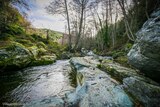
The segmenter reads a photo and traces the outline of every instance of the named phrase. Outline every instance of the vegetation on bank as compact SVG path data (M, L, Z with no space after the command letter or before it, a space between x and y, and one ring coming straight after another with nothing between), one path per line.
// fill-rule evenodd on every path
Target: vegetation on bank
M22 68L28 66L32 66L49 64L54 62L56 58L59 58L61 54L65 49L65 46L60 46L57 42L53 42L55 41L55 36L57 39L57 34L55 31L52 35L48 36L51 38L47 39L42 35L43 36L36 34L28 34L22 27L15 24L11 24L13 25L7 25L3 32L1 33L0 42L0 59L1 57L0 65L2 69L7 69L9 68L10 70ZM24 59L18 58L16 57L21 57ZM20 62L17 61L19 60Z
M12 1L1 1L0 4L1 5L0 10L1 15L0 20L0 71L9 70L15 70L23 68L29 66L43 65L52 63L58 58L60 58L61 54L65 49L65 46L63 46L59 45L56 41L58 39L62 36L60 33L51 30L45 29L40 29L32 28L30 24L26 19L14 6L20 5L24 7L24 6L26 2L24 1L17 1L17 3Z
M136 38L135 34L140 28L144 22L148 19L151 12L159 7L159 0L142 0L138 1L132 0L128 3L127 1L123 0L116 0L112 1L108 0L103 0L99 1L95 0L91 2L85 0L82 4L77 0L68 2L64 1L65 5L54 7L61 1L56 0L49 5L46 9L49 13L54 14L61 14L61 12L56 10L62 10L63 14L62 15L66 14L68 29L69 33L68 48L64 46L60 46L56 41L62 35L56 32L52 31L48 29L36 29L31 27L30 22L27 21L24 13L19 11L14 7L22 7L27 10L29 9L28 5L25 0L18 0L16 1L12 0L0 1L0 44L1 64L6 66L8 65L3 63L4 59L6 63L13 62L16 56L16 53L12 56L6 53L10 49L16 52L16 47L18 47L27 52L21 55L28 55L30 59L26 66L35 65L47 64L51 63L54 55L58 58L69 58L73 56L81 56L80 51L83 48L90 50L99 55L104 55L113 56L114 60L123 65L128 66L127 54L131 48ZM71 38L70 38L73 33L75 37L76 35L75 44L71 44ZM6 61L7 57L5 56L12 57L12 60ZM67 50L69 51L73 50L74 53L66 52ZM102 8L100 12L96 10ZM80 8L74 8L75 6ZM112 8L116 6L118 8ZM47 59L51 60L43 61ZM72 17L70 14L73 13ZM50 11L54 9L55 11ZM127 7L130 6L130 8Z
M155 10L160 7L160 3L159 0L91 0L93 1L87 0L82 0L84 1L77 0L65 1L53 0L46 8L47 12L53 15L55 15L59 14L65 16L66 21L69 35L72 35L72 31L74 36L76 36L75 44L71 44L71 42L72 38L68 38L69 50L73 50L74 52L78 51L78 52L83 48L87 49L88 50L93 50L96 54L101 55L108 55L112 56L115 60L116 61L126 66L127 66L127 57L126 57L129 50L132 46L136 39L136 33L142 26L145 21L149 18L151 13Z
M114 0L116 1L105 0L106 3L107 1L107 6L108 6L106 11L108 18L105 19L104 22L99 29L95 39L92 39L91 43L95 43L95 45L92 45L91 49L94 50L95 50L96 53L102 55L108 55L113 57L115 61L125 66L129 66L127 62L128 62L128 60L127 55L129 51L134 43L137 37L136 38L136 34L140 29L144 23L145 21L149 19L152 12L159 8L160 8L159 1L157 0L138 0L140 1L131 0L128 2L124 0ZM122 13L117 13L120 10L116 10L116 12L115 14L111 11L115 11L114 8L115 5L118 3L119 9L120 9ZM112 22L114 19L114 17L118 17L115 15L117 15L121 14L123 17L122 16L120 20L118 20L115 18L115 23L109 23ZM104 19L100 19L99 23L102 23Z

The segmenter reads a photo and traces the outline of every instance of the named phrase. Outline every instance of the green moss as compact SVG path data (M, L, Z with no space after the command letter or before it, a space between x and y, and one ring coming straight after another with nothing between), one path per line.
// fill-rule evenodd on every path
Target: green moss
M2 34L7 32L8 34L15 35L24 34L24 29L21 27L15 24L13 24L5 26L5 29L3 29Z
M43 48L40 48L38 49L39 53L38 51L38 56L45 55L47 52L48 51Z
M30 66L37 66L42 65L53 64L51 63L55 62L56 58L56 56L42 55L44 56L40 56L37 58L33 59L33 60L30 64Z
M97 68L101 69L102 68L102 64L97 64Z
M124 89L125 93L127 93L127 94L131 99L134 103L134 107L145 107L143 103L139 101L137 97L131 93L126 89Z
M7 33L3 33L0 37L0 40L3 41L10 41L14 40L14 39L13 35Z
M77 87L78 83L77 85L77 74L76 67L75 69L72 65L71 68L72 66L72 71L69 72L69 78L71 86L76 87Z
M106 72L111 75L111 77L120 82L121 83L123 83L123 78L120 73L119 75L119 72L116 72L118 71L114 68L108 65L106 65L102 64L101 70L102 70Z
M113 63L113 60L103 60L102 63Z
M117 62L122 65L126 67L130 67L129 63L128 65L128 60L127 56L121 56L116 59L114 60Z
M56 56L61 56L61 55L66 48L65 46L62 46L55 42L52 42L55 40L52 40L53 38L50 40L49 41L42 37L42 35L36 34L36 32L34 32L35 34L30 35L25 33L23 28L17 25L7 25L6 27L1 34L3 36L0 36L0 50L6 50L6 54L0 52L1 57L0 58L0 66L1 68L5 68L7 69L8 67L17 69L21 68L26 67L26 65L25 63L23 67L23 63L25 62L20 63L19 61L16 65L17 60L22 61L28 60L26 59L22 60L20 57L24 55L24 58L26 58L25 55L28 55L29 60L31 60L31 63L28 65L27 66L33 66L50 64L54 62L56 58L54 58L54 54L58 55ZM10 54L13 53L14 55ZM4 55L2 56L1 54L2 54ZM54 36L53 34L52 36Z
M122 51L113 51L112 56L114 59L115 59L121 56L124 56L126 54Z
M38 42L37 45L39 48L47 48L47 46L42 42Z
M35 39L34 40L37 42L41 42L40 41L46 44L48 44L48 40L47 40L39 35L37 34L32 34L31 37Z
M27 47L27 48L35 59L37 58L38 54L39 50L38 52L38 47L36 46L30 46L32 47Z
M55 61L47 60L36 60L32 61L29 65L30 66L35 66L46 65L51 64Z
M77 80L77 84L82 86L84 82L84 77L82 73L80 72L77 73L77 78L76 78Z
M112 73L113 73L117 70L109 66L106 66L106 70Z
M16 42L20 43L27 47L32 46L35 44L30 41L31 40L21 39L17 39Z
M134 45L130 43L126 43L125 47L124 48L126 53L127 51L127 54L132 47Z

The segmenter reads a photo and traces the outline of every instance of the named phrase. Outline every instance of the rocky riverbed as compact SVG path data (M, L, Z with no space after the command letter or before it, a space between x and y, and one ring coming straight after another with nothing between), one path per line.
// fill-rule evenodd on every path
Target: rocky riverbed
M160 88L159 84L146 77L142 75L137 71L129 68L124 67L116 63L111 60L108 60L101 57L102 58L96 58L91 56L89 57L76 57L71 59L70 62L72 66L72 72L76 72L77 87L75 93L74 92L72 96L76 96L70 98L73 100L72 98L79 98L77 101L80 107L90 107L88 106L97 107L134 107L132 106L159 107L160 105Z
M71 107L69 106L76 107L76 106L83 107L135 107L133 106L142 107L160 107L160 88L159 84L144 76L137 71L130 68L124 67L114 62L106 57L92 56L87 56L85 57L74 57L69 60L62 60L50 65L45 66L33 67L25 69L21 71L18 71L14 74L7 76L5 74L1 76L0 82L3 83L1 89L1 105L8 107L13 106L20 107L18 106L29 107Z

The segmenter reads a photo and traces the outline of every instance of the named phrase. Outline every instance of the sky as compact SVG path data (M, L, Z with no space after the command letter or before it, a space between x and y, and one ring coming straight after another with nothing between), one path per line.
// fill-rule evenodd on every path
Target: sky
M35 28L46 28L57 31L64 32L65 32L65 23L64 18L60 15L51 15L46 12L45 7L53 0L31 0L33 1L29 3L31 9L28 12L28 19Z

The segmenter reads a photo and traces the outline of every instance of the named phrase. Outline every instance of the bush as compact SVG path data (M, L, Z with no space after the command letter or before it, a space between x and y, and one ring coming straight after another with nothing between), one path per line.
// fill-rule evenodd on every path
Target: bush
M7 25L7 27L6 25L4 29L2 29L2 34L7 32L8 34L15 35L24 34L24 29L21 27L17 25Z
M121 51L113 51L112 56L114 59L118 58L118 57L126 55L125 54L125 53Z
M126 50L124 51L128 53L131 48L132 48L133 44L129 43L127 43L124 48Z
M0 36L0 40L6 41L10 41L14 39L14 38L11 34L5 33L4 33Z
M39 48L47 48L47 46L42 42L38 42L37 45Z
M21 39L17 39L16 42L23 44L25 46L29 47L34 45L35 44L30 41L31 40Z

